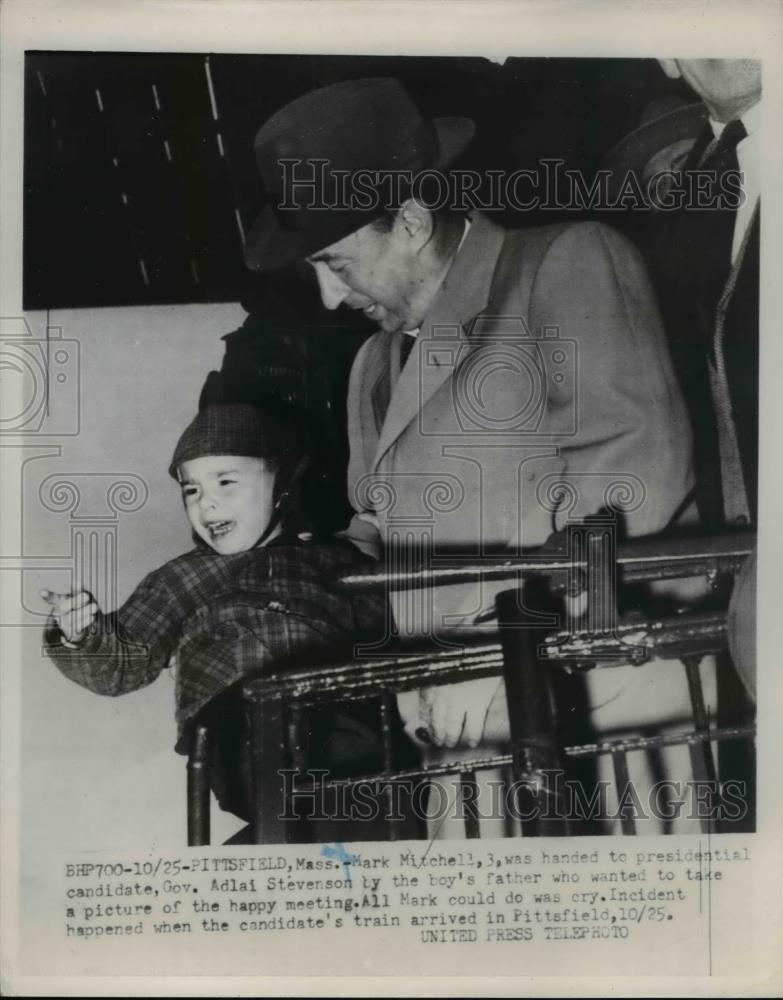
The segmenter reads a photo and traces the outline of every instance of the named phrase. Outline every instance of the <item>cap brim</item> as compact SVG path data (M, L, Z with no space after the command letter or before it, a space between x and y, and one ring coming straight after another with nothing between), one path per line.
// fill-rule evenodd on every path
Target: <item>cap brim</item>
M308 231L283 228L271 204L267 204L255 220L246 238L245 247L245 262L250 269L262 272L272 271L304 258L323 249L369 223L383 211L383 206L367 211L322 210L323 224ZM448 166L464 151L475 136L475 124L471 119L460 117L442 117L433 120L439 143L438 155L427 169L439 169Z

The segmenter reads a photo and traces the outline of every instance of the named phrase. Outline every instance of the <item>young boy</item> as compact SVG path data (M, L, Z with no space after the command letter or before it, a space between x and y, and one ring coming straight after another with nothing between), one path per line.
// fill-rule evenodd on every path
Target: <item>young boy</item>
M185 511L193 531L195 548L150 573L118 611L106 615L87 591L65 594L41 591L53 610L45 634L45 650L64 675L98 694L119 695L152 683L173 658L176 662L176 714L179 737L176 750L186 753L189 723L210 702L245 675L276 662L306 656L316 662L338 648L349 651L356 638L384 625L384 602L375 598L352 599L328 584L341 567L371 565L349 542L314 540L297 512L297 489L304 463L291 423L247 405L222 404L203 409L185 431L176 446L168 472L180 483ZM368 747L374 734L352 719L342 720L342 745Z

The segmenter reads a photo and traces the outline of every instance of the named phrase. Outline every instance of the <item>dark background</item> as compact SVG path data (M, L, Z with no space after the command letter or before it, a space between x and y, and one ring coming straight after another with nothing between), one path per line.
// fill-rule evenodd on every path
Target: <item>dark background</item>
M32 309L242 300L251 307L269 280L250 273L243 264L241 231L248 231L263 197L252 153L253 138L265 119L291 99L314 88L344 79L388 75L403 80L426 116L466 114L478 124L477 138L458 166L502 168L534 167L541 157L563 157L566 165L589 173L616 142L636 126L649 100L676 89L653 60L509 59L503 66L478 58L276 56L53 52L28 52L26 60L25 115L24 307ZM217 119L213 115L206 66L212 79ZM523 223L542 221L530 213Z

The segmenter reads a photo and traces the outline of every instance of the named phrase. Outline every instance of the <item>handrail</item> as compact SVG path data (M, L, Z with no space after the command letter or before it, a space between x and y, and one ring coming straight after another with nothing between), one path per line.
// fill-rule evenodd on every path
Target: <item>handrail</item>
M449 555L431 556L427 565L408 571L397 570L343 575L337 579L338 585L352 591L387 589L392 591L494 580L511 580L529 574L553 577L553 590L565 589L568 574L587 569L587 560L571 558L566 551L565 536L562 532L556 543L522 550L522 555L513 558L490 556L471 561ZM723 572L736 572L755 547L755 533L746 531L723 535L698 537L651 536L618 544L616 560L620 580L626 584L695 576L705 576L711 579Z
M245 679L242 690L248 699L283 697L318 700L341 691L357 698L374 696L381 687L395 692L500 674L504 665L500 642L484 642L459 649L409 650L398 655L376 659L369 658L302 666L292 666ZM656 658L668 659L705 655L723 650L726 640L725 613L687 615L643 621L623 619L611 635L592 636L589 632L551 632L541 650L542 659L577 669L594 666L611 667L629 663L640 664Z
M514 779L531 784L525 798L539 804L551 793L542 783L546 774L570 758L610 755L618 784L627 778L627 753L687 743L695 777L713 775L712 741L753 740L753 723L712 725L699 708L699 658L726 648L726 589L721 584L721 574L737 571L754 548L756 536L746 533L706 538L647 538L616 545L611 530L599 522L584 525L582 538L566 533L540 549L525 551L518 559L449 560L439 556L432 565L411 572L348 575L338 582L350 591L381 588L396 589L511 578L515 584L496 598L498 624L475 625L440 636L428 649L412 642L395 644L394 635L373 648L369 639L343 660L278 663L273 670L246 677L235 685L243 697L251 734L253 789L253 843L275 843L297 837L296 829L279 814L275 796L283 793L279 782L284 773L308 774L298 741L303 712L322 703L380 698L387 711L396 693L490 676L504 679L509 696L509 749L503 754L491 747L489 755L404 769L394 768L386 725L383 770L373 777L381 781L430 780L441 774L460 773L462 782L475 782L475 771L494 765L509 765ZM558 745L552 719L551 668L572 671L662 661L681 659L688 674L694 714L694 730L629 736L573 746ZM615 584L700 575L705 575L717 592L698 611L643 619L637 614L617 615ZM533 577L544 577L550 589L587 594L587 612L580 619L565 618L569 628L543 626L541 617L530 617L525 609L537 605ZM189 844L208 841L208 808L204 815L202 774L196 765L189 768ZM568 835L569 824L543 814L532 823L540 835ZM202 763L206 747L203 737L191 747L195 765ZM367 775L330 779L327 784L352 784L372 780ZM623 818L623 833L635 833L633 819ZM529 707L528 718L510 709ZM465 818L468 836L479 836ZM521 603L515 592L523 587Z
M564 746L562 750L564 757L571 759L608 755L615 755L680 745L695 746L721 741L738 741L752 739L756 737L756 726L752 723L732 726L716 726L704 731L683 730L649 736L610 738L599 742ZM325 776L320 771L317 776L328 786L351 787L364 784L383 784L391 781L424 780L450 774L465 774L483 769L505 768L512 763L512 755L503 752L466 758L450 759L445 762L414 767L395 769L393 775L383 771L345 777ZM297 777L297 788L308 786L306 771Z

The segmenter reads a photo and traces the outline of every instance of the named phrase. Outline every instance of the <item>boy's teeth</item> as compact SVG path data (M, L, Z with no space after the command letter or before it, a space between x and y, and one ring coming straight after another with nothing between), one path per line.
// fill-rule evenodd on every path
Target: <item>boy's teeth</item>
M223 534L230 530L232 526L232 522L227 521L213 523L208 526L210 533L214 536Z

